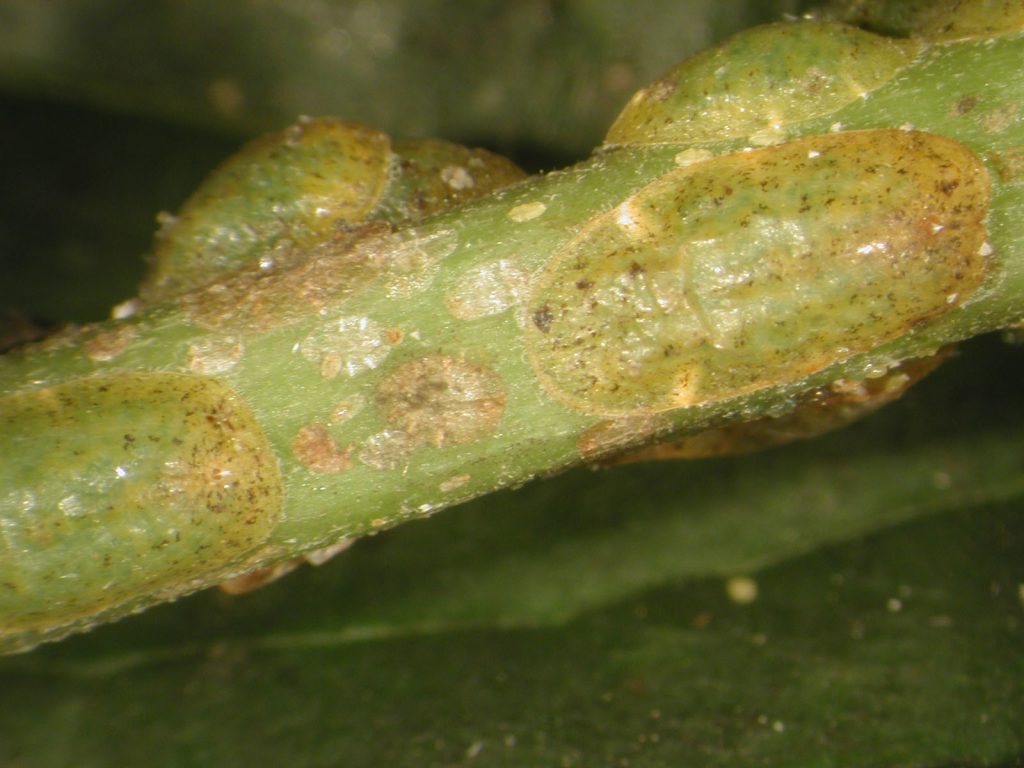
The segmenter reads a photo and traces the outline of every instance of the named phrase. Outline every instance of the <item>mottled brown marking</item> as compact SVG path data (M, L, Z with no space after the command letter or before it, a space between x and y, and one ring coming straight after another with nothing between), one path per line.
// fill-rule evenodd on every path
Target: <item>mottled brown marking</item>
M313 472L324 474L333 474L342 472L350 468L352 464L351 454L352 446L341 449L336 441L330 434L326 426L317 422L301 427L292 442L291 449L297 460Z
M1024 177L1024 147L1016 146L988 153L987 158L993 166L1001 182L1011 182Z
M241 360L244 353L244 346L239 338L231 337L208 336L198 340L189 346L187 357L187 367L194 373L206 375L215 375L224 373L234 367Z
M963 116L971 112L977 105L979 101L976 96L970 95L956 100L951 104L949 112L951 116L958 117Z
M122 324L114 327L99 329L86 339L82 346L83 351L89 359L98 362L106 362L114 359L127 350L138 337L139 333L138 328L134 325Z
M551 322L553 318L550 307L545 303L533 313L532 318L535 326L543 333L548 333L550 330Z
M646 96L656 102L662 102L666 100L676 93L678 87L676 82L671 79L660 79L644 90Z
M984 129L987 133L995 135L1003 134L1017 123L1021 116L1021 107L1019 104L1009 103L1000 106L985 114L981 122Z
M367 286L384 268L394 243L387 225L376 221L348 231L339 232L311 249L300 249L286 245L279 247L259 263L247 265L206 287L183 296L181 303L189 319L201 327L248 335L256 335L297 322L326 308L332 303L356 294Z
M389 425L409 436L412 444L439 447L465 444L494 433L505 410L506 396L501 379L493 371L463 359L440 355L411 360L393 370L378 387L375 396L377 405Z

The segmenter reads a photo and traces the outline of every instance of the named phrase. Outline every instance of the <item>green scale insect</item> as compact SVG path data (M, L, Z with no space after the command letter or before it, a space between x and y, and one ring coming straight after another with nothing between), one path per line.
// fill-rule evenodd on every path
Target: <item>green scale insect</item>
M729 154L666 174L589 224L557 254L533 288L527 336L535 371L554 396L579 410L616 416L658 412L724 400L804 377L903 334L963 302L981 285L986 273L984 249L990 194L985 168L969 149L947 138L919 132L880 130L812 136L771 148Z
M176 216L165 216L141 295L108 323L66 331L0 359L0 650L14 652L218 583L240 592L288 570L299 555L318 563L356 537L552 470L663 441L643 456L704 455L832 429L893 399L937 364L947 343L1024 318L1019 305L988 308L1016 246L991 228L996 202L1020 187L1003 147L995 165L952 136L854 117L877 94L900 93L908 74L951 56L975 54L969 13L955 31L928 17L921 28L942 42L887 38L831 22L786 23L748 31L682 64L633 97L593 158L569 170L532 179L494 154L440 142L397 142L376 131L329 118L310 119L250 145L212 174ZM1009 5L1003 18L982 27L1018 56L1021 22Z

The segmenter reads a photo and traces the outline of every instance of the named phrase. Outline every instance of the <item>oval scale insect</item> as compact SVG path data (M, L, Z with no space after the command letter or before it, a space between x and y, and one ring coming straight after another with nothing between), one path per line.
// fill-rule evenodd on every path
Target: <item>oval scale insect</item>
M594 220L554 255L533 288L527 311L526 344L535 373L554 397L579 411L617 416L653 413L716 402L800 379L902 335L961 304L980 285L987 271L986 225L990 196L988 174L972 151L951 139L922 132L879 130L813 136L766 149L729 154L668 173Z
M650 85L638 91L615 120L605 139L606 147L640 143L698 143L758 135L775 142L784 126L832 113L887 83L915 58L921 47L918 41L887 38L841 24L813 22L787 22L756 27L737 34L721 44L685 60Z
M282 475L268 439L244 401L227 385L212 378L182 374L138 372L94 376L0 397L0 454L32 458L0 465L0 651L25 647L218 582L238 571L266 542L281 516L283 498Z

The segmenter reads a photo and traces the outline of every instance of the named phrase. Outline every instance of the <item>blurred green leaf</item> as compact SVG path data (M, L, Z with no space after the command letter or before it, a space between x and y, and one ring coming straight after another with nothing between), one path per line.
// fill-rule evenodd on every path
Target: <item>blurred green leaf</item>
M0 186L0 310L14 309L49 323L106 319L113 304L135 295L145 267L143 256L156 229L155 215L161 210L175 210L212 167L237 147L238 141L145 119L106 114L76 106L0 94L0 144L7 149Z
M495 0L310 0L306 2L229 0L213 3L116 0L9 0L0 6L0 78L9 88L54 94L136 114L147 114L246 134L282 127L300 114L335 114L403 136L441 136L454 140L533 146L581 156L597 144L620 106L632 92L675 62L734 31L796 11L800 0L693 0L683 3L660 0L528 0L512 3Z

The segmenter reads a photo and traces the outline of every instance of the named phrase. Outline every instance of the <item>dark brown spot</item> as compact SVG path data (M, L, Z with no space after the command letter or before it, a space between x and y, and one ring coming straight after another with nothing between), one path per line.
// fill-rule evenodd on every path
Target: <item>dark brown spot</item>
M293 439L291 447L296 458L311 471L323 474L332 474L341 472L351 467L351 445L342 450L323 424L315 423L302 427Z
M978 98L974 96L966 96L953 103L950 109L951 116L962 116L967 114L973 110L978 103Z
M543 333L549 333L553 317L549 306L545 304L533 313L533 321L536 327Z

